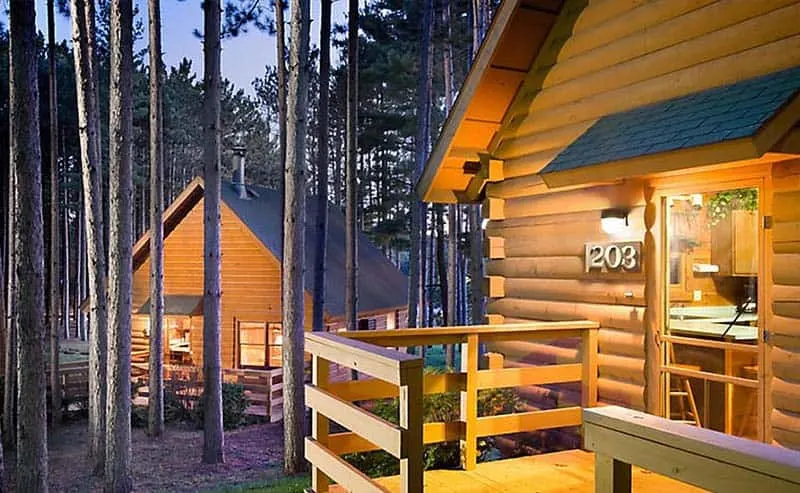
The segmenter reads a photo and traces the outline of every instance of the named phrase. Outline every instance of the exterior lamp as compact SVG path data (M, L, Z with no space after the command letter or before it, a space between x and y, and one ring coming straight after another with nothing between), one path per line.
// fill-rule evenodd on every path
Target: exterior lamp
M614 208L610 209L606 209L601 212L601 227L604 232L611 235L622 233L628 226L628 211L624 209Z

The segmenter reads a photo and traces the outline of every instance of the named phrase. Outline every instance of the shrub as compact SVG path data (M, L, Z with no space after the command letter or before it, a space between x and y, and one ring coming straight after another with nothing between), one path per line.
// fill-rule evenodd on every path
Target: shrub
M243 424L245 419L245 413L249 405L249 401L246 396L244 386L236 383L222 383L223 428L226 430L236 429ZM199 428L202 428L204 420L203 399L201 398L197 403L195 410L195 420Z
M399 461L385 451L372 451L359 453L347 454L343 458L372 478L399 474ZM517 393L512 389L487 389L478 392L478 416L489 416L522 411L522 404ZM423 419L424 423L439 422L454 422L459 420L460 402L458 392L425 395L423 399ZM425 469L457 468L460 462L460 450L458 441L426 445L422 461ZM395 424L399 422L399 399L387 399L374 401L370 411L380 417ZM479 461L494 460L500 455L491 438L481 439L478 444ZM427 368L426 373L441 373L441 370Z

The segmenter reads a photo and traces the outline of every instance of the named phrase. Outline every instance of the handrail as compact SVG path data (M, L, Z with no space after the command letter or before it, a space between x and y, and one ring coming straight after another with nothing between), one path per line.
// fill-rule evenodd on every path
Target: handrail
M312 409L312 436L305 439L305 457L312 465L312 489L318 493L328 491L329 481L333 480L351 491L384 491L384 488L339 457L337 452L331 448L329 432L329 419L349 429L354 442L364 446L366 442L384 450L400 460L400 482L403 493L421 492L423 488L423 436L422 417L423 371L421 358L415 356L329 333L305 333L305 350L312 355L312 383L306 386L306 405ZM399 425L395 425L356 406L332 392L329 380L329 366L331 362L354 369L378 379L373 381L382 382L384 393L387 386L393 387L400 400Z
M584 410L585 441L587 449L595 452L595 491L631 492L631 466L635 465L659 474L711 491L757 491L786 492L800 490L800 453L698 427L689 426L659 417L615 406Z
M329 334L324 336L325 341L334 340L343 346L362 348L365 344L373 353L375 346L398 347L439 344L462 344L461 368L454 372L424 375L422 394L434 394L448 392L459 392L461 414L456 422L424 423L423 438L425 444L459 440L462 448L462 467L468 470L475 468L477 460L477 437L581 425L581 407L593 407L597 401L597 335L600 324L584 320L564 322L534 322L519 324L402 329L394 330L340 332L333 336ZM566 383L582 382L582 399L580 405L553 409L493 416L478 416L478 392L483 389ZM552 340L575 337L582 338L582 361L574 363L516 368L504 368L504 357L498 353L488 357L488 369L479 369L479 348L481 343L504 340L509 341ZM332 395L349 402L398 397L398 389L383 378L329 383L325 390ZM381 448L354 431L329 435L327 446L331 451L340 454L373 450ZM312 339L323 335L310 335ZM338 361L348 361L349 356Z

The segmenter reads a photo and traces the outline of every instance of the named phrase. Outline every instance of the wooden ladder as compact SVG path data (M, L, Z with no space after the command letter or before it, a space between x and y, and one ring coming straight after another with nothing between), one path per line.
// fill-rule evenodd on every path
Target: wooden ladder
M668 419L701 427L701 423L699 414L689 378L678 375L671 375L670 380L669 399L678 398L679 419L673 419L671 415ZM687 369L697 371L701 370L701 366L681 364L676 363L674 347L670 344L670 355L671 365L677 368ZM670 400L670 414L672 414L672 404ZM672 385L674 381L677 385Z

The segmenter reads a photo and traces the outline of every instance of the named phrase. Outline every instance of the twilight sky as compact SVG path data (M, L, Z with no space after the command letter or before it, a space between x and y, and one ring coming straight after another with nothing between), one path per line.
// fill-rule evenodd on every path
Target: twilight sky
M162 29L164 56L164 62L168 67L175 65L184 57L191 59L196 72L202 75L202 42L193 35L194 29L202 29L203 19L200 0L162 0ZM222 68L223 77L230 79L237 86L252 94L251 82L254 78L262 76L266 65L275 63L276 55L275 38L257 30L252 29L236 38L223 41ZM56 25L56 35L58 39L71 39L71 29L69 19L59 14ZM147 6L145 0L134 0L140 11L139 17L145 25L145 37L136 45L137 50L147 47ZM37 25L42 32L46 32L46 0L36 0ZM312 44L316 45L319 38L319 26L316 20L319 14L319 1L312 1ZM334 23L341 23L345 21L346 1L334 0L332 10ZM288 11L285 18L288 24L289 18Z

